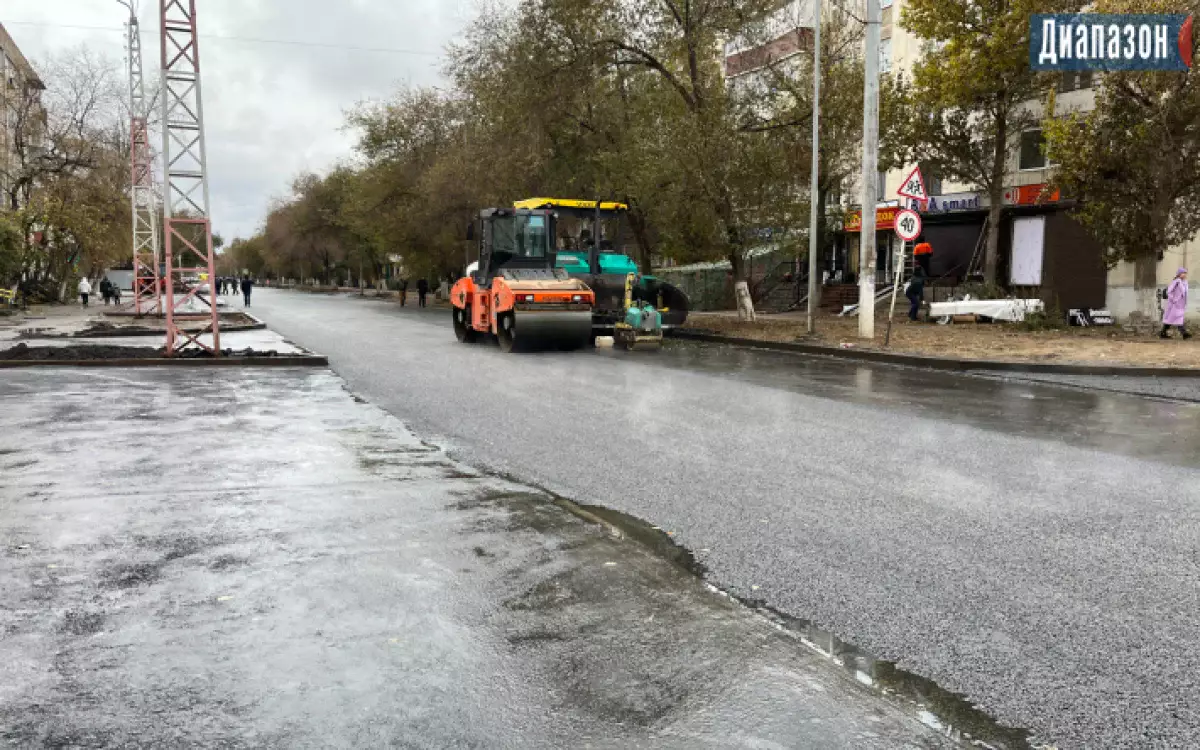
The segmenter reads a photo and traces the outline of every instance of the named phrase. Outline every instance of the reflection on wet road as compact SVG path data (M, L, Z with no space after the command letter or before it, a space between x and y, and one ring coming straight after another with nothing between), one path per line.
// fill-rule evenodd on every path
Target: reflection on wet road
M911 368L868 365L825 358L673 340L659 355L634 353L639 364L685 370L803 394L892 409L907 410L921 416L1027 437L1064 441L1076 446L1200 467L1200 405L1148 399L1129 395L974 377ZM629 354L600 349L596 356L625 357Z
M880 699L756 616L713 593L688 572L569 514L540 491L472 470L421 441L375 406L355 402L332 373L308 369L228 370L44 370L7 373L0 387L0 746L19 748L301 748L336 747L672 749L786 747L950 750L960 744L896 703ZM992 730L953 716L976 734Z
M1200 633L1200 483L1196 448L1198 407L1128 396L716 347L673 345L662 353L585 352L508 356L487 345L463 346L454 341L446 312L415 313L384 302L266 292L255 310L284 335L325 354L356 391L412 424L421 433L444 439L465 459L507 471L583 503L607 506L658 525L695 554L719 587L803 620L965 696L1009 726L1026 727L1061 747L1187 747L1200 733L1200 704L1200 655L1192 648Z

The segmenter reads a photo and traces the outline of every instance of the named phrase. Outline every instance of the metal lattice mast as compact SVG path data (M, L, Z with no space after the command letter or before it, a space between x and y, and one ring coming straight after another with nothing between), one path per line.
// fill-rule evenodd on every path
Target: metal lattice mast
M167 329L166 351L169 357L188 347L199 347L220 356L219 319L215 290L211 286L216 274L210 218L200 69L195 0L160 0L161 22L162 110L164 176L164 217L165 305ZM185 332L178 324L199 301L207 305L210 324L198 333ZM198 274L207 274L210 284L208 300L198 300L199 285L193 283Z
M160 273L160 250L157 215L157 207L148 122L149 107L144 86L141 39L135 3L131 0L118 0L131 11L128 25L129 81L131 124L131 196L133 263L133 310L137 316L162 313Z

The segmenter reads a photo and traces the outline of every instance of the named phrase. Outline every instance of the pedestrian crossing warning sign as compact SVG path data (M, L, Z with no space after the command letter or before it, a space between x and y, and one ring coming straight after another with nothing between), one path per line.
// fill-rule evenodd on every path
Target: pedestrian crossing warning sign
M914 166L914 168L902 182L896 193L900 196L922 201L927 200L928 196L922 175L919 166Z

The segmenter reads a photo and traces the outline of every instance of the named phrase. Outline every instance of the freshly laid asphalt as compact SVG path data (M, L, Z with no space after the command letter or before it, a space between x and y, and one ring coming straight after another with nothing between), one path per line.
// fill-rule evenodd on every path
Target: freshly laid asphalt
M476 471L423 442L376 406L356 400L328 370L109 370L47 369L6 373L0 380L0 746L19 748L679 748L812 748L940 750L963 746L939 723L865 688L855 676L707 586L685 569L569 513L536 489Z
M1038 740L1063 748L1192 747L1200 733L1200 657L1195 648L1200 632L1200 406L1116 394L709 346L673 345L658 353L578 352L504 356L492 344L458 345L446 311L402 309L390 302L261 290L253 310L281 334L328 356L350 387L471 463L497 468L579 501L612 507L663 527L707 566L709 581L727 591L824 626L842 638L965 696L1009 725L1030 728Z

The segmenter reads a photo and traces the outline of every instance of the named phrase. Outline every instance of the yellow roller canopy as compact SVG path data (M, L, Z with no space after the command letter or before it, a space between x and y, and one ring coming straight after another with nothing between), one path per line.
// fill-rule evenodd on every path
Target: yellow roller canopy
M514 209L535 209L559 207L581 209L596 209L597 201L551 198L532 198L514 202ZM601 202L599 208L603 211L624 211L629 209L626 204L615 202Z

